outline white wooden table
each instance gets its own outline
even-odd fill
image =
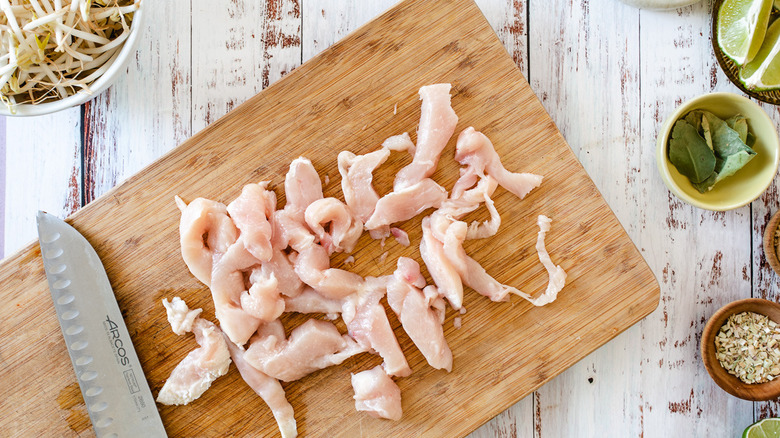
[[[695,209],[671,196],[658,175],[654,155],[656,134],[664,118],[682,101],[710,91],[738,91],[719,70],[710,45],[710,1],[670,12],[641,11],[613,0],[478,0],[477,2],[658,278],[662,291],[661,302],[654,313],[476,431],[472,437],[551,437],[578,436],[661,437],[686,436],[733,437],[758,418],[779,415],[780,403],[752,403],[732,398],[713,384],[703,367],[698,353],[700,333],[708,317],[725,302],[753,296],[779,300],[780,280],[770,269],[761,250],[762,233],[771,213],[779,209],[777,181],[762,198],[748,206],[722,214]],[[0,248],[7,256],[35,238],[34,215],[39,208],[66,217],[394,3],[394,0],[194,0],[186,2],[144,0],[147,20],[136,57],[131,62],[126,77],[84,107],[35,118],[0,118],[0,193]],[[780,121],[777,107],[764,106],[774,121]]]

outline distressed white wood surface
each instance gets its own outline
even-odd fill
[[[26,118],[6,118],[6,141],[4,211],[4,254],[12,254],[35,239],[37,235],[35,219],[38,210],[44,210],[59,217],[66,217],[82,206],[81,121],[80,108],[74,108],[56,114]]]
[[[755,295],[780,300],[779,280],[767,264],[760,244],[768,217],[780,208],[778,182],[754,204],[728,213],[710,213],[690,207],[669,194],[655,170],[655,138],[662,121],[681,101],[709,91],[737,91],[718,69],[709,42],[710,2],[668,12],[641,11],[613,0],[477,0],[484,13],[660,281],[663,297],[656,312],[475,432],[472,437],[649,436],[736,436],[755,419],[780,414],[777,402],[748,403],[726,395],[713,384],[702,367],[698,353],[699,334],[707,318],[723,303]],[[147,2],[150,12],[138,53],[124,78],[84,108],[31,119],[9,118],[0,123],[0,133],[5,139],[4,159],[0,159],[0,218],[4,254],[12,253],[35,238],[34,215],[39,208],[64,216],[88,202],[393,4],[394,0],[197,0],[189,3]],[[766,104],[770,116],[780,124],[780,110]]]
[[[639,165],[644,170],[637,186],[647,188],[647,195],[641,190],[638,196],[643,228],[629,230],[661,282],[662,300],[658,310],[640,324],[644,337],[642,341],[642,394],[645,430],[649,436],[668,434],[699,436],[738,436],[744,428],[753,422],[752,403],[733,398],[714,385],[702,365],[699,350],[700,333],[710,315],[727,302],[751,296],[750,206],[724,213],[707,212],[693,208],[668,195],[655,169],[654,153],[647,145],[654,144],[660,125],[658,119],[666,116],[682,101],[710,91],[738,91],[720,71],[711,49],[709,36],[711,12],[709,2],[703,2],[676,13],[642,12],[640,43],[641,69],[641,136],[643,147]],[[676,59],[675,64],[668,64],[668,59]]]
[[[563,0],[547,1],[529,1],[530,77],[531,85],[625,228],[629,229],[640,205],[635,193],[641,148],[639,130],[639,11],[616,2],[614,7],[588,8]],[[538,390],[535,395],[537,436],[633,436],[641,427],[641,363],[640,328],[635,326],[584,359]],[[604,421],[606,412],[621,413],[610,421]],[[578,72],[575,80],[562,80],[572,72]],[[562,51],[566,56],[549,56]]]
[[[189,4],[175,4],[171,2],[146,2],[143,6],[148,8],[138,49],[127,68],[127,75],[121,78],[105,92],[84,106],[83,147],[85,203],[93,200],[192,135],[192,103],[191,62]]]

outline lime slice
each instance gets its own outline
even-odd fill
[[[769,28],[766,33],[763,44],[754,59],[742,67],[739,72],[740,79],[748,89],[759,91],[780,88],[780,20],[776,20]]]
[[[742,438],[780,438],[780,418],[768,418],[755,423],[747,428],[743,433]]]
[[[752,60],[761,47],[768,24],[774,0],[725,0],[718,13],[717,21],[718,43],[723,53],[736,63],[742,65]]]

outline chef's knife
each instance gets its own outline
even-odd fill
[[[166,433],[104,268],[94,249],[80,233],[63,221],[45,212],[39,212],[37,218],[39,239],[45,271],[57,316],[77,379],[95,432],[98,437],[167,437]]]

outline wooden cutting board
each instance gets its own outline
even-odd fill
[[[230,202],[245,183],[270,180],[283,205],[282,182],[290,161],[301,154],[311,159],[326,181],[325,195],[342,197],[335,156],[342,150],[364,153],[376,149],[385,138],[406,131],[414,138],[420,112],[417,91],[421,85],[449,81],[453,86],[452,104],[460,119],[457,132],[471,125],[490,136],[508,169],[544,174],[544,184],[521,202],[499,187],[494,199],[504,222],[495,238],[468,242],[465,249],[501,281],[537,294],[546,286],[547,276],[535,253],[536,215],[545,214],[554,219],[546,244],[554,261],[568,271],[568,283],[555,302],[539,309],[515,297],[511,303],[494,303],[467,289],[462,329],[453,328],[455,313],[449,310],[444,332],[455,355],[452,374],[429,368],[391,313],[390,318],[414,373],[397,381],[403,393],[404,418],[398,422],[374,419],[354,410],[349,374],[380,364],[379,357],[364,354],[285,386],[303,436],[464,436],[651,312],[658,305],[659,287],[648,267],[472,0],[408,0],[393,8],[253,98],[69,219],[92,243],[103,260],[154,395],[175,366],[195,345],[192,336],[176,337],[168,326],[160,299],[179,295],[213,321],[213,306],[207,289],[191,276],[180,256],[178,242],[178,212],[172,199],[176,193],[188,201],[200,196]],[[32,245],[0,264],[0,282],[4,304],[0,309],[0,384],[5,389],[0,401],[0,429],[12,436],[80,436],[93,434],[50,300],[37,245]],[[279,433],[269,410],[232,369],[198,400],[185,407],[159,407],[170,436],[267,436]],[[407,249],[390,240],[384,248],[364,234],[354,255],[357,262],[350,269],[362,275],[391,274],[399,255],[419,258],[420,216],[402,225],[414,243]],[[433,178],[449,189],[459,174],[453,158],[454,136]],[[376,176],[377,187],[386,192],[395,173],[409,158],[395,153]],[[306,318],[286,315],[289,329]],[[341,266],[342,254],[333,263]]]

